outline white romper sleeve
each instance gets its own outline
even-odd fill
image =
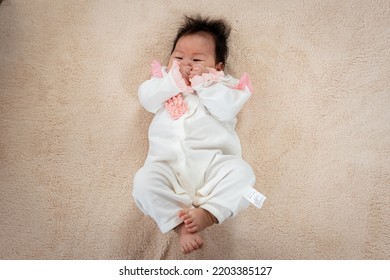
[[[156,113],[160,108],[164,107],[164,103],[171,98],[175,96],[181,92],[192,92],[192,89],[186,85],[180,73],[178,64],[174,63],[170,71],[167,71],[166,67],[162,67],[156,60],[152,64],[152,78],[142,83],[139,88],[138,93],[139,100],[142,106],[148,111],[152,113]]]
[[[244,74],[242,78],[238,80],[228,75],[224,76],[222,72],[222,75],[208,74],[204,74],[201,76],[196,76],[191,80],[193,88],[197,93],[201,102],[213,117],[222,122],[233,120],[251,95],[252,87],[248,75]]]

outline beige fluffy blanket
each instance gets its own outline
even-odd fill
[[[3,0],[0,6],[0,257],[6,259],[385,259],[390,258],[390,4],[384,0],[307,1],[252,0],[146,1],[140,0],[86,1]],[[257,176],[256,188],[269,198],[261,210],[251,206],[234,219],[203,231],[205,247],[193,254],[184,256],[180,253],[175,233],[161,234],[151,219],[142,215],[131,197],[133,175],[143,163],[148,150],[147,131],[152,116],[139,105],[137,91],[139,84],[149,77],[151,61],[156,58],[166,63],[177,26],[183,15],[197,13],[213,16],[224,16],[233,26],[226,72],[237,77],[248,71],[256,92],[240,113],[237,128],[243,147],[243,156],[253,167]]]

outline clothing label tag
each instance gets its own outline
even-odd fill
[[[250,202],[256,206],[257,208],[261,208],[266,198],[266,197],[253,188],[248,191],[248,192],[244,197]]]

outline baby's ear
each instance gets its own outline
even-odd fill
[[[216,65],[215,69],[218,71],[223,71],[224,69],[224,63],[220,62],[217,64]]]

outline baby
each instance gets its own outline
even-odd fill
[[[163,233],[173,230],[178,234],[180,247],[184,253],[189,253],[202,247],[203,241],[200,231],[214,224],[220,224],[227,219],[233,217],[241,210],[248,207],[249,203],[244,197],[255,185],[255,176],[250,166],[242,159],[240,141],[235,131],[236,115],[251,95],[252,89],[249,78],[245,73],[239,81],[223,72],[228,52],[227,42],[230,32],[229,26],[222,20],[215,20],[198,16],[194,18],[186,17],[184,23],[178,31],[167,67],[162,67],[156,60],[152,64],[152,77],[139,86],[139,99],[142,106],[148,111],[155,114],[149,129],[149,152],[144,165],[136,174],[134,178],[133,195],[137,205],[143,213],[153,218]]]

